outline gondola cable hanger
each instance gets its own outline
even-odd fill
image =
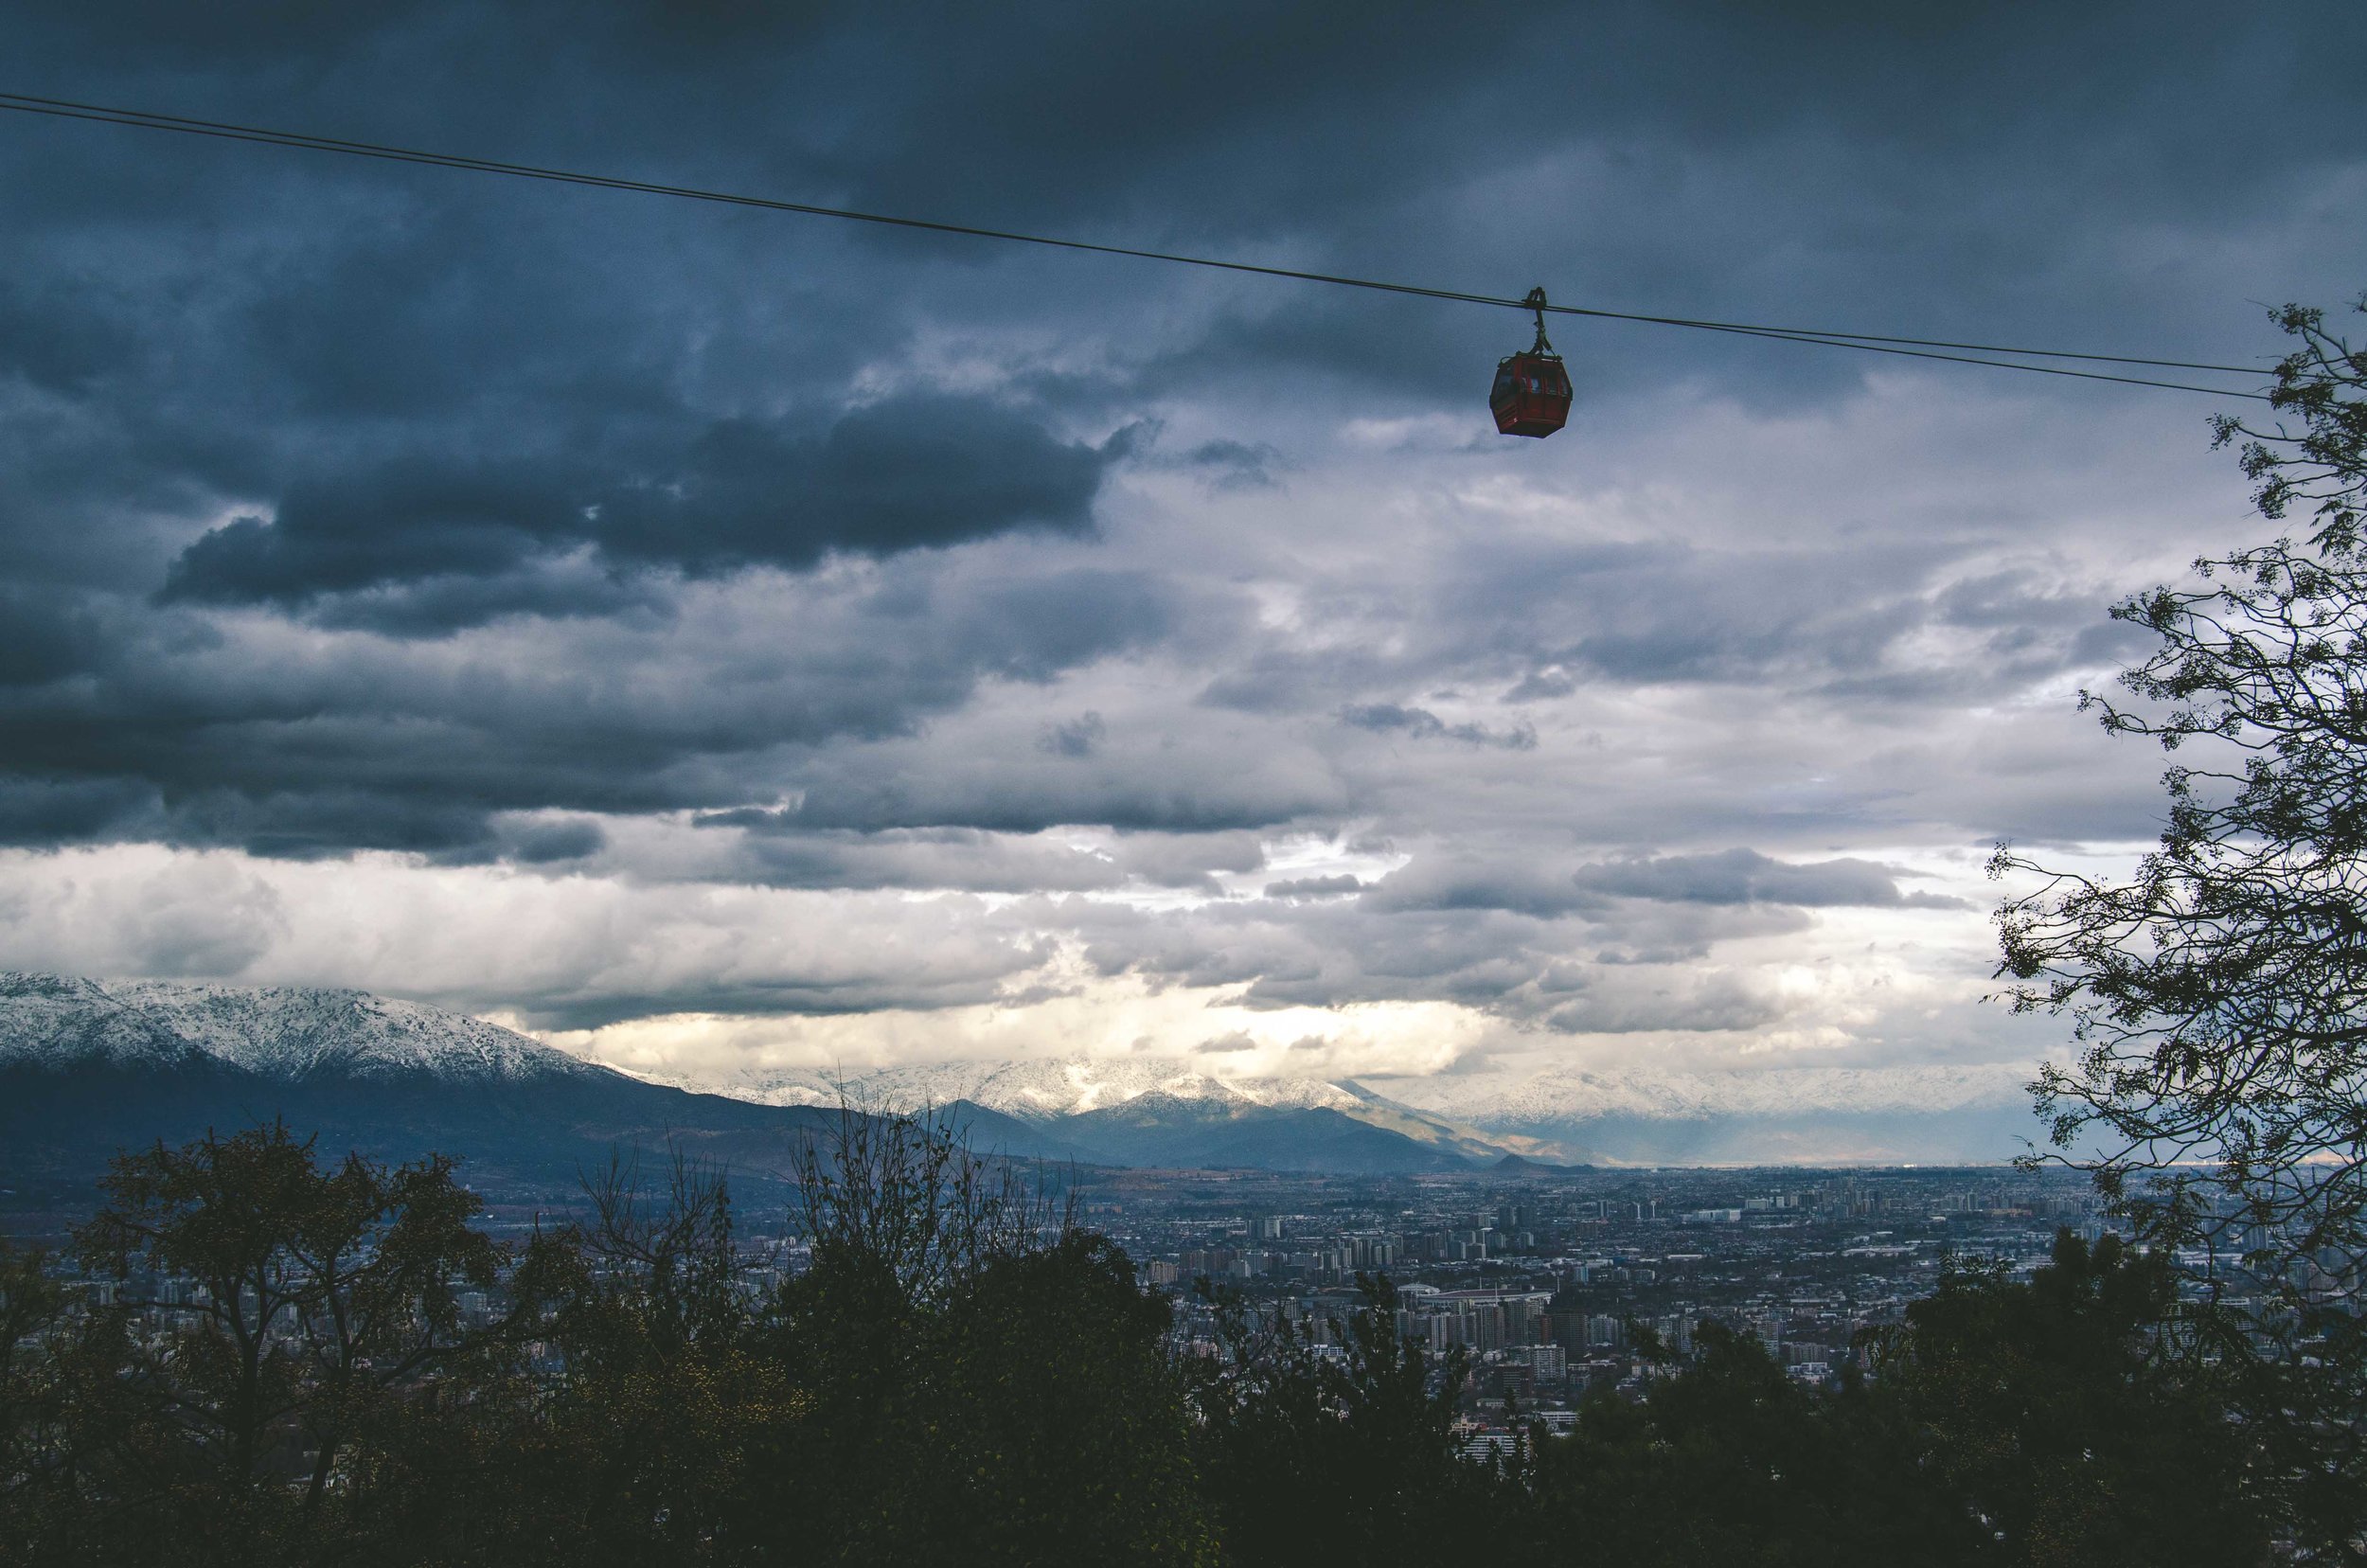
[[[2040,358],[2092,364],[2260,377],[2272,373],[2260,367],[1721,321],[1549,303],[1541,286],[1518,298],[893,215],[329,136],[0,91],[0,109],[33,115],[599,188],[1091,253],[1528,312],[1537,318],[1536,345],[1501,362],[1488,401],[1504,434],[1544,436],[1560,427],[1572,395],[1566,370],[1547,341],[1544,318],[1548,313],[1685,329],[2056,376],[2265,401],[2267,394],[2022,361]]]

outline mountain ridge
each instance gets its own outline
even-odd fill
[[[961,1099],[1045,1128],[1073,1130],[1126,1125],[1125,1120],[1102,1114],[1142,1100],[1172,1101],[1171,1117],[1208,1129],[1223,1119],[1207,1114],[1212,1106],[1241,1114],[1263,1112],[1329,1113],[1450,1156],[1446,1168],[1490,1162],[1508,1152],[1543,1153],[1541,1147],[1520,1135],[1488,1137],[1461,1122],[1397,1102],[1351,1078],[1216,1074],[1186,1058],[1140,1055],[907,1064],[850,1074],[831,1074],[807,1069],[760,1069],[703,1078],[662,1077],[650,1079],[686,1087],[695,1083],[770,1104],[836,1105],[843,1096],[854,1104],[907,1112]]]
[[[482,1020],[351,989],[234,986],[147,980],[103,982],[83,977],[0,971],[0,1066],[66,1064],[87,1059],[94,1044],[115,1063],[186,1064],[191,1054],[268,1078],[297,1079],[327,1070],[371,1076],[423,1070],[456,1078],[523,1080],[544,1075],[578,1077],[614,1071]]]
[[[523,1167],[556,1167],[613,1141],[649,1149],[674,1138],[779,1172],[778,1132],[817,1126],[844,1101],[863,1110],[953,1112],[983,1149],[1093,1165],[1394,1171],[1481,1169],[1511,1154],[1545,1165],[1945,1163],[2002,1159],[2038,1133],[2016,1066],[1773,1068],[1754,1073],[1606,1073],[1572,1067],[1523,1075],[1495,1069],[1422,1078],[1250,1076],[1213,1071],[1205,1059],[1137,1055],[908,1064],[850,1075],[755,1067],[701,1078],[624,1072],[471,1016],[351,989],[79,977],[0,971],[0,1157],[20,1167],[33,1149],[61,1167],[74,1164],[74,1138],[140,1142],[276,1113],[407,1158],[442,1140],[470,1139]]]
[[[858,1103],[909,1111],[963,1098],[1048,1128],[1152,1094],[1243,1108],[1289,1106],[1330,1110],[1483,1166],[1513,1152],[1545,1165],[1982,1163],[2009,1157],[2040,1132],[2024,1088],[2032,1070],[2020,1063],[1771,1067],[1753,1070],[1638,1070],[1614,1073],[1570,1065],[1525,1073],[1495,1068],[1427,1077],[1267,1077],[1212,1072],[1204,1061],[1182,1056],[1135,1055],[914,1063],[837,1075],[804,1068],[753,1068],[702,1076],[657,1076],[651,1080],[707,1088],[769,1103],[833,1105],[843,1092]]]
[[[785,1180],[805,1139],[825,1125],[821,1113],[769,1107],[648,1084],[484,1022],[357,991],[121,982],[15,971],[0,974],[0,1182],[67,1203],[82,1201],[115,1151],[283,1119],[335,1157],[349,1149],[398,1162],[436,1150],[463,1158],[472,1181],[563,1200],[614,1151],[661,1156],[675,1150],[725,1163],[759,1185]]]
[[[280,1116],[326,1141],[389,1158],[412,1158],[433,1148],[467,1157],[474,1167],[534,1184],[603,1159],[610,1149],[688,1149],[776,1182],[791,1175],[800,1139],[830,1125],[843,1102],[835,1087],[790,1086],[768,1101],[658,1082],[589,1060],[478,1019],[356,990],[96,979],[10,971],[0,974],[0,1171],[86,1178],[116,1149]],[[1437,1122],[1400,1109],[1361,1117],[1343,1113],[1365,1100],[1335,1086],[1275,1091],[1255,1101],[1203,1075],[1072,1113],[1044,1092],[1020,1094],[1021,1073],[992,1096],[1028,1114],[1015,1114],[959,1092],[925,1096],[927,1105],[960,1124],[980,1152],[1113,1166],[1194,1166],[1371,1172],[1468,1168],[1481,1149]],[[855,1094],[856,1110],[921,1109]]]

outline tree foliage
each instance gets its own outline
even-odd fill
[[[1317,1340],[1315,1326],[1253,1309],[1237,1293],[1201,1284],[1216,1310],[1217,1353],[1189,1363],[1198,1461],[1234,1561],[1246,1564],[1381,1559],[1400,1553],[1415,1560],[1437,1560],[1468,1547],[1473,1523],[1489,1518],[1499,1477],[1462,1461],[1453,1429],[1468,1361],[1459,1347],[1436,1359],[1397,1332],[1395,1289],[1385,1277],[1360,1275],[1360,1305],[1325,1331],[1335,1344]]]
[[[323,1170],[311,1145],[277,1123],[176,1149],[161,1147],[119,1157],[103,1187],[108,1203],[76,1238],[82,1260],[120,1280],[114,1304],[69,1320],[62,1298],[21,1257],[9,1270],[9,1325],[33,1355],[9,1371],[16,1447],[10,1481],[55,1560],[132,1560],[209,1561],[241,1551],[297,1558],[328,1528],[348,1469],[407,1400],[466,1349],[455,1296],[464,1286],[492,1286],[504,1257],[472,1224],[479,1203],[451,1180],[452,1162],[436,1156],[393,1169],[356,1155]]]
[[[482,1240],[450,1163],[320,1165],[311,1147],[277,1127],[123,1157],[80,1247],[125,1286],[117,1304],[81,1307],[38,1255],[0,1247],[0,1563],[684,1568],[806,1563],[1243,1564],[1559,1556],[1664,1568],[2262,1561],[2255,1434],[2230,1423],[2220,1375],[2162,1348],[2175,1294],[2157,1257],[2068,1239],[2030,1284],[1964,1267],[1876,1345],[1878,1376],[1828,1390],[1803,1386],[1751,1339],[1704,1321],[1691,1360],[1667,1358],[1642,1400],[1598,1389],[1566,1438],[1533,1429],[1505,1459],[1467,1459],[1457,1413],[1470,1363],[1400,1337],[1392,1284],[1375,1276],[1337,1320],[1303,1321],[1213,1288],[1216,1343],[1174,1344],[1168,1298],[1137,1287],[1132,1262],[1018,1170],[972,1156],[942,1122],[850,1116],[807,1157],[797,1220],[810,1268],[741,1241],[728,1181],[687,1158],[595,1172],[576,1215],[504,1250]],[[500,1310],[454,1313],[455,1292],[496,1274]],[[193,1278],[212,1281],[206,1299],[176,1300]]]
[[[2159,842],[2126,882],[2057,872],[2001,848],[1993,871],[2038,879],[2000,909],[2002,966],[2015,1009],[2067,1017],[2080,1054],[2070,1066],[2048,1066],[2036,1088],[2053,1128],[2053,1157],[2087,1168],[2150,1243],[2203,1253],[2205,1300],[2184,1331],[2212,1343],[2209,1353],[2251,1366],[2250,1417],[2284,1428],[2297,1525],[2325,1552],[2340,1554],[2366,1525],[2367,1294],[2367,564],[2359,531],[2367,492],[2367,360],[2313,310],[2288,306],[2275,316],[2298,346],[2277,369],[2270,423],[2217,422],[2218,442],[2234,445],[2266,518],[2305,517],[2309,532],[2196,562],[2197,581],[2137,595],[2112,613],[2159,639],[2151,655],[2121,676],[2122,697],[2084,695],[2109,733],[2150,738],[2180,758],[2164,775],[2169,810]]]
[[[1892,1424],[1916,1468],[2000,1553],[2015,1562],[2081,1568],[2137,1568],[2181,1559],[2235,1565],[2269,1561],[2269,1512],[2257,1498],[2256,1442],[2229,1420],[2231,1388],[2222,1373],[2163,1329],[2177,1321],[2177,1279],[2166,1256],[2135,1250],[2108,1233],[2092,1248],[2066,1232],[2027,1287],[2013,1286],[1997,1264],[1954,1265],[1931,1295],[1908,1307],[1904,1325],[1878,1336],[1876,1399],[1899,1418]]]
[[[2192,1560],[2238,1567],[2269,1561],[2268,1514],[2247,1482],[2254,1452],[2248,1434],[2229,1425],[2220,1388],[2190,1363],[2155,1356],[2169,1274],[2161,1260],[2108,1241],[2094,1251],[2069,1235],[2027,1284],[1988,1264],[1952,1264],[1933,1294],[1868,1340],[1875,1373],[1823,1391],[1793,1381],[1756,1341],[1709,1321],[1698,1327],[1693,1360],[1669,1368],[1639,1403],[1601,1392],[1583,1404],[1574,1434],[1536,1445],[1529,1527],[1541,1544],[1583,1533],[1603,1560],[1649,1568],[1851,1568],[1913,1563],[1931,1568],[2099,1568]]]

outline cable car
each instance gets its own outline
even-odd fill
[[[1534,289],[1522,302],[1537,313],[1537,336],[1532,347],[1501,360],[1489,397],[1489,405],[1500,434],[1541,438],[1564,427],[1572,399],[1572,387],[1561,358],[1548,343],[1543,321],[1547,299],[1541,287]]]

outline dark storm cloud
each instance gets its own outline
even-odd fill
[[[1065,846],[968,829],[867,832],[801,830],[774,820],[753,844],[747,863],[765,885],[810,888],[862,888],[952,889],[986,893],[1017,893],[1108,889],[1123,884],[1125,874],[1113,862]],[[746,818],[747,813],[720,813],[704,820],[721,826]]]
[[[576,820],[534,823],[520,826],[507,833],[508,854],[522,864],[536,864],[584,860],[599,852],[607,843],[605,832],[596,822]]]
[[[1291,466],[1287,456],[1269,443],[1221,439],[1202,443],[1183,455],[1184,465],[1201,471],[1211,488],[1220,492],[1272,489],[1280,484],[1279,473]]]
[[[1078,758],[1090,757],[1108,731],[1100,713],[1090,710],[1073,720],[1046,725],[1037,741],[1038,749],[1058,756]]]
[[[721,425],[703,437],[685,470],[597,504],[597,539],[613,554],[707,569],[754,562],[801,568],[832,549],[866,554],[952,544],[1024,526],[1081,533],[1105,470],[1128,444],[1116,437],[1097,447],[1056,441],[1033,419],[976,400],[946,396],[905,396],[849,412],[817,444],[743,420]]]
[[[1180,834],[1137,830],[1117,835],[1112,851],[1113,859],[1130,874],[1158,887],[1215,890],[1214,873],[1250,873],[1263,868],[1267,853],[1260,834],[1234,829]]]
[[[1080,920],[1088,958],[1103,974],[1130,974],[1163,986],[1245,986],[1242,1002],[1258,1007],[1324,1007],[1387,1001],[1448,1000],[1521,1024],[1561,1032],[1624,1033],[1649,1030],[1732,1030],[1769,1021],[1781,1011],[1774,1003],[1734,976],[1680,967],[1700,956],[1707,942],[1646,962],[1572,961],[1563,953],[1589,927],[1499,910],[1391,910],[1365,900],[1318,899],[1293,904],[1235,903],[1205,909],[1190,919],[1099,907]],[[1748,915],[1728,924],[1728,935],[1782,928]]]
[[[1450,853],[1424,855],[1373,885],[1362,902],[1370,909],[1388,911],[1510,911],[1543,919],[1567,915],[1602,900],[1583,893],[1565,865],[1532,855],[1479,856]]]
[[[1073,924],[1102,972],[1247,989],[1257,1006],[1450,999],[1550,1029],[1736,1028],[1772,1015],[1748,984],[1670,977],[1725,939],[1802,932],[1812,909],[1934,907],[1893,868],[1802,844],[1953,842],[2003,817],[2069,833],[2125,830],[2134,793],[2065,739],[1943,722],[2120,657],[2125,636],[2033,542],[2069,526],[2149,543],[2145,519],[2080,520],[2028,484],[2139,392],[1904,376],[1895,361],[1640,327],[1557,322],[1581,398],[1570,437],[1492,447],[1475,396],[1527,326],[1516,313],[9,117],[0,160],[0,841],[32,846],[129,838],[323,857],[372,846],[586,876],[883,893],[940,922],[852,978],[637,981],[543,1015],[605,1020],[647,1007],[816,1010],[988,1001],[1038,950],[1018,937],[938,965],[995,899],[999,933]],[[586,7],[533,1],[352,8],[15,7],[9,87],[970,222],[1630,309],[2232,358],[2262,353],[2254,298],[2339,297],[2358,286],[2342,176],[2367,151],[2352,76],[2367,24],[2352,5],[2241,17],[2203,5],[1922,9],[1609,4],[1476,25],[1468,8],[1272,6]],[[1350,829],[1425,846],[1402,870],[1263,878],[1267,837]],[[1862,414],[1953,397],[2022,397],[2037,413],[1946,450],[1960,406],[1827,469],[1811,459],[1867,435]],[[1145,887],[1201,906],[1151,918],[1103,903]],[[1771,508],[1801,454],[1820,495]],[[1751,419],[1775,427],[1755,450],[1719,444]]]
[[[18,776],[0,779],[0,846],[44,846],[116,837],[131,838],[162,836],[169,827],[155,790],[134,778],[115,776],[93,778],[29,778]]]
[[[842,584],[793,583],[732,613],[739,617],[785,607],[792,618],[750,648],[708,621],[586,628],[523,626],[464,662],[401,644],[342,646],[319,658],[286,658],[287,633],[246,620],[217,627],[172,609],[134,629],[113,625],[103,660],[73,680],[0,691],[0,753],[41,801],[72,800],[18,814],[27,832],[54,820],[86,825],[67,836],[151,835],[286,854],[326,854],[355,846],[436,851],[498,850],[495,813],[550,808],[604,813],[730,809],[759,790],[777,794],[781,770],[834,742],[901,735],[965,702],[984,681],[1032,683],[1159,637],[1180,611],[1180,598],[1155,577],[1082,567],[998,577],[910,559]],[[826,793],[804,826],[833,826]],[[729,662],[734,678],[717,682],[717,661]]]
[[[305,621],[326,629],[365,631],[399,638],[436,638],[513,616],[553,619],[625,618],[655,622],[674,620],[677,607],[672,582],[660,576],[622,571],[590,552],[525,559],[513,570],[483,576],[439,574],[414,580],[384,582],[350,592],[312,597],[284,608],[300,608]]]
[[[1918,892],[1902,892],[1897,884],[1900,870],[1862,860],[1840,859],[1802,864],[1784,863],[1745,847],[1710,854],[1667,856],[1611,862],[1582,868],[1572,879],[1581,890],[1662,901],[1717,904],[1775,903],[1815,907],[1851,906],[1953,909],[1966,907],[1961,900]]]
[[[1339,897],[1361,892],[1366,884],[1355,875],[1336,875],[1286,880],[1266,884],[1262,895],[1269,899],[1303,899]]]
[[[171,566],[160,597],[164,602],[190,600],[232,603],[261,600],[296,604],[322,595],[437,577],[482,578],[510,573],[533,551],[565,538],[585,506],[564,493],[560,474],[545,467],[449,468],[420,457],[293,488],[283,496],[276,518],[240,517],[197,540]]]
[[[170,567],[163,599],[300,604],[324,595],[443,579],[503,578],[538,554],[592,544],[614,561],[704,573],[756,564],[803,569],[831,551],[871,556],[962,543],[1029,526],[1075,533],[1089,527],[1094,493],[1125,442],[1115,437],[1097,447],[1058,441],[1027,417],[972,399],[907,395],[848,412],[819,437],[744,419],[721,421],[702,432],[674,464],[648,476],[601,478],[597,456],[451,466],[421,455],[290,488],[274,519],[240,518],[199,539]],[[458,599],[455,610],[489,608]]]
[[[1086,846],[1057,835],[1010,833],[963,828],[845,829],[811,828],[799,809],[703,812],[692,819],[700,829],[740,829],[749,841],[730,865],[737,878],[774,886],[869,890],[885,888],[1004,893],[1116,890],[1134,881],[1155,887],[1220,894],[1215,873],[1254,871],[1263,864],[1264,849],[1256,835],[1245,832],[1126,833]]]
[[[1959,900],[1899,888],[1900,869],[1853,858],[1791,864],[1745,847],[1707,854],[1650,856],[1571,865],[1568,857],[1532,852],[1488,856],[1447,852],[1421,856],[1370,888],[1362,906],[1379,912],[1504,911],[1543,919],[1577,915],[1601,920],[1613,913],[1613,900],[1715,909],[1764,906],[1771,910],[1836,907],[1953,909],[1966,907]],[[1699,953],[1716,936],[1742,934],[1735,926],[1661,925],[1633,910],[1622,910],[1621,928],[1646,951]]]
[[[73,602],[0,584],[0,686],[39,685],[85,668],[99,646],[100,627],[84,607]]]
[[[1480,722],[1448,723],[1427,709],[1389,704],[1356,704],[1341,711],[1341,721],[1349,726],[1379,734],[1398,734],[1415,740],[1440,739],[1478,746],[1490,746],[1518,751],[1535,749],[1538,740],[1534,727],[1521,723],[1500,733]]]
[[[1010,832],[1033,832],[1057,823],[1096,823],[1130,831],[1227,832],[1271,828],[1305,817],[1337,812],[1348,804],[1335,779],[1308,779],[1286,774],[1245,773],[1161,786],[1127,770],[1068,779],[1038,775],[1012,778],[883,776],[851,768],[814,782],[798,815],[809,826],[873,830],[931,822]]]

